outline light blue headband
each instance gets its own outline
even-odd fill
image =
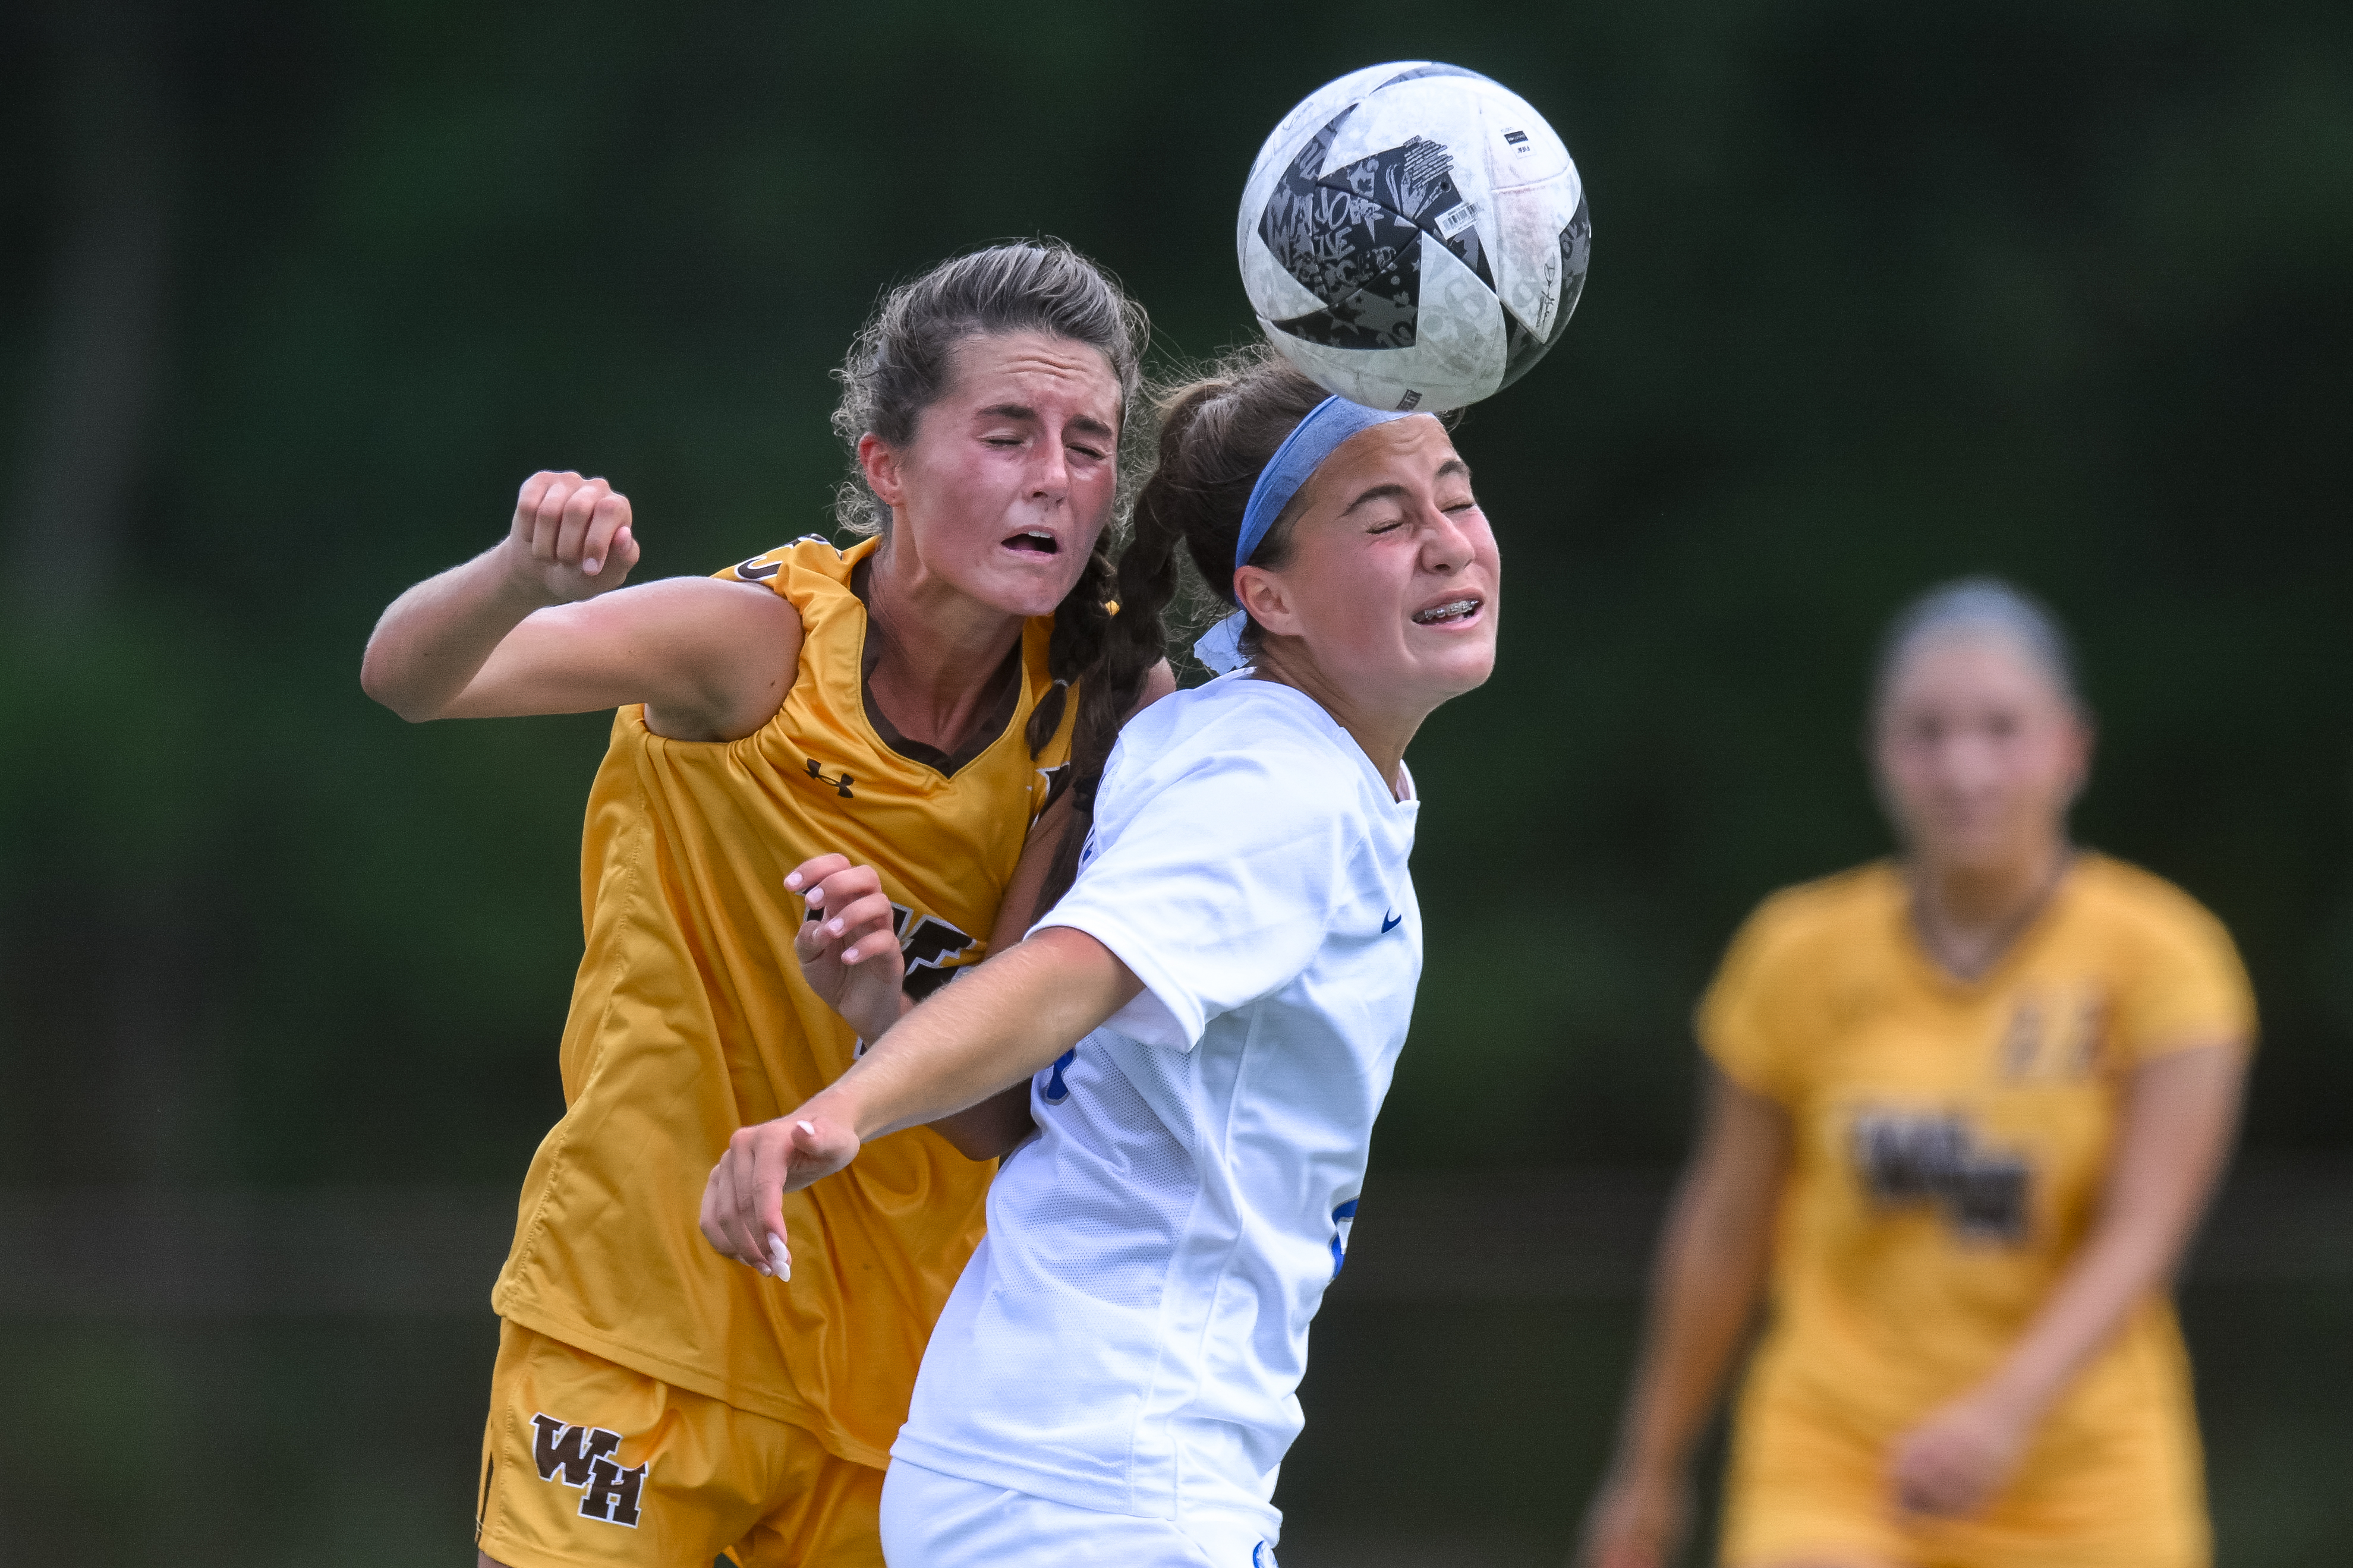
[[[1247,564],[1281,513],[1322,463],[1345,441],[1370,427],[1411,416],[1408,412],[1375,410],[1336,395],[1321,402],[1303,417],[1262,468],[1249,497],[1236,546],[1235,568]],[[1217,624],[1195,644],[1195,653],[1208,668],[1221,673],[1238,668],[1243,661],[1239,640],[1248,623],[1247,613],[1238,610]]]

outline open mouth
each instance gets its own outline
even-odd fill
[[[1474,616],[1482,606],[1483,601],[1476,596],[1464,596],[1426,607],[1414,613],[1411,619],[1419,626],[1444,626],[1459,624]]]
[[[1059,553],[1059,542],[1050,533],[1040,531],[1025,531],[1010,536],[1003,542],[1003,546],[1017,552],[1050,556]]]

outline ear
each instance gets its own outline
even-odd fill
[[[898,453],[880,437],[870,431],[860,436],[857,447],[857,458],[866,482],[878,500],[895,511],[904,504],[904,487],[901,480]]]
[[[2072,777],[2067,797],[2071,804],[2081,796],[2089,784],[2093,763],[2096,752],[2098,733],[2094,721],[2088,715],[2078,717],[2073,723],[2073,757],[2071,761]]]
[[[1294,600],[1282,578],[1274,573],[1258,566],[1244,566],[1237,569],[1233,586],[1240,603],[1264,631],[1276,636],[1297,637],[1303,634],[1303,624]]]

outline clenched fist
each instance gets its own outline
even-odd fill
[[[542,472],[533,475],[522,484],[506,543],[511,569],[527,579],[553,603],[580,602],[621,586],[640,555],[632,530],[630,502],[603,478],[584,479],[577,472]]]

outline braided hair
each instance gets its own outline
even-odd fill
[[[1038,912],[1042,915],[1072,884],[1092,814],[1093,793],[1124,718],[1138,700],[1150,672],[1166,657],[1166,613],[1182,583],[1180,544],[1217,604],[1228,601],[1244,509],[1258,476],[1284,439],[1326,395],[1320,386],[1261,345],[1234,353],[1192,380],[1156,390],[1156,460],[1133,507],[1133,535],[1113,577],[1119,610],[1104,630],[1099,658],[1082,696],[1071,763],[1077,818],[1066,835],[1041,891]],[[1294,500],[1250,557],[1256,564],[1280,568],[1289,557]]]

